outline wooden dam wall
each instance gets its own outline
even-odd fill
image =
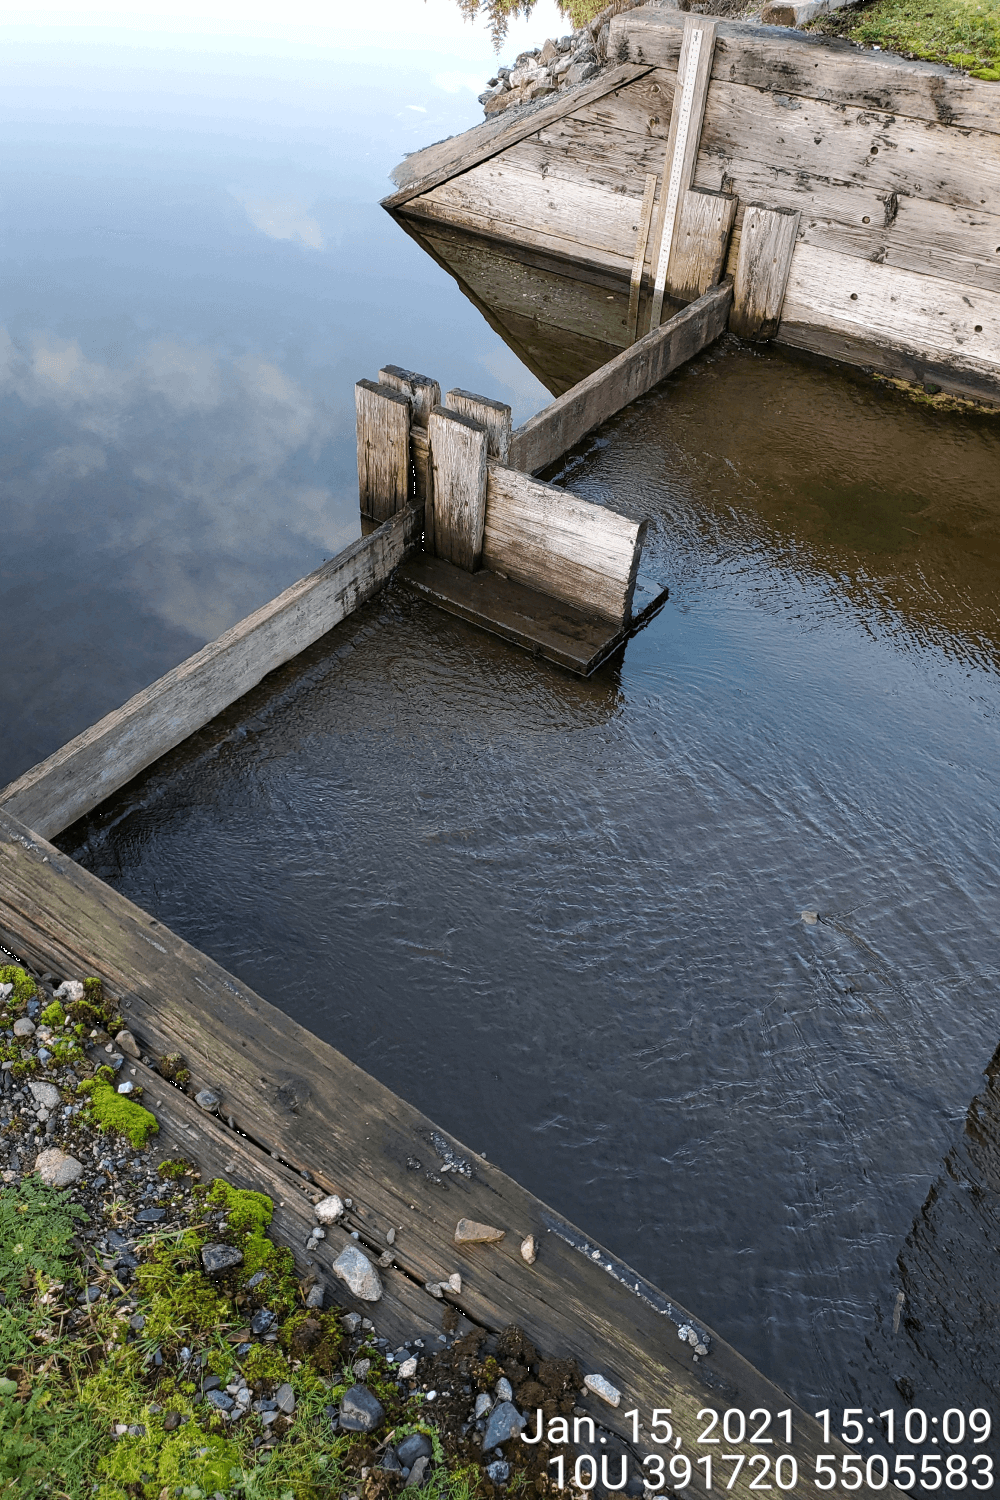
[[[937,66],[861,51],[849,44],[778,28],[712,21],[714,44],[688,182],[695,198],[711,194],[737,200],[725,270],[737,277],[746,213],[753,204],[799,215],[776,335],[779,342],[1000,405],[1000,89]],[[649,5],[612,20],[608,52],[615,63],[598,79],[500,125],[481,127],[406,159],[404,185],[384,204],[447,265],[458,231],[543,270],[579,275],[588,288],[602,284],[617,298],[622,344],[628,341],[626,306],[648,176],[660,175],[656,218],[643,255],[643,331],[652,290],[684,26],[696,18]],[[667,290],[683,301],[693,295],[676,274],[676,243]],[[592,331],[586,317],[567,313],[567,332],[584,339]]]

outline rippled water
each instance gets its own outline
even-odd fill
[[[896,1258],[964,1122],[997,1041],[997,790],[1000,639],[1000,428],[994,420],[923,410],[863,380],[727,344],[696,361],[577,450],[555,478],[583,495],[651,519],[645,566],[672,590],[665,611],[629,645],[622,664],[583,684],[392,589],[65,837],[70,853],[533,1189],[691,1307],[809,1408],[893,1397],[906,1358],[931,1378],[905,1317],[897,1345],[883,1343],[900,1282]],[[943,1361],[955,1401],[981,1393],[962,1308],[940,1302],[950,1276],[910,1270],[926,1305],[955,1324]],[[961,1275],[978,1277],[979,1309],[999,1301],[995,1266],[971,1259]],[[878,1352],[864,1344],[881,1317]]]

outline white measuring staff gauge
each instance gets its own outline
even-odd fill
[[[684,80],[681,96],[678,125],[670,168],[665,211],[654,283],[654,294],[650,326],[651,330],[659,326],[669,261],[671,252],[683,165],[690,131],[698,62],[704,35],[702,28],[694,28],[690,33]]]

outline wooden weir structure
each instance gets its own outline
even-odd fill
[[[615,18],[610,43],[618,64],[593,82],[516,122],[489,125],[409,159],[410,182],[387,204],[445,265],[460,227],[530,260],[546,276],[571,264],[580,284],[619,298],[593,342],[618,349],[515,432],[507,405],[390,365],[356,387],[362,538],[0,791],[0,944],[44,971],[101,975],[147,1054],[183,1051],[193,1082],[223,1099],[213,1116],[139,1062],[135,1073],[160,1124],[159,1147],[275,1199],[274,1229],[303,1263],[315,1198],[334,1191],[354,1205],[309,1257],[344,1307],[370,1316],[389,1343],[438,1334],[446,1307],[457,1330],[519,1323],[543,1352],[605,1376],[623,1393],[619,1407],[580,1397],[602,1426],[630,1444],[631,1412],[667,1407],[687,1454],[695,1458],[705,1410],[793,1411],[798,1478],[785,1493],[813,1496],[816,1455],[850,1452],[702,1322],[497,1169],[61,852],[50,841],[376,595],[393,577],[434,603],[583,676],[610,660],[666,594],[640,571],[644,523],[582,500],[536,477],[587,434],[731,328],[925,379],[936,373],[955,390],[1000,402],[1000,218],[995,217],[1000,125],[991,88],[886,58],[863,60],[798,36],[648,8]],[[377,1260],[390,1227],[397,1231],[378,1304],[355,1302],[329,1268],[353,1232]],[[459,1218],[495,1225],[504,1235],[496,1244],[455,1244]],[[755,1471],[746,1464],[728,1489],[749,1497]],[[868,141],[863,172],[848,164],[862,134]],[[807,136],[826,165],[809,175]],[[528,1234],[540,1247],[532,1265],[519,1252]],[[761,1451],[746,1441],[725,1447],[748,1458]],[[439,1286],[457,1268],[462,1291]],[[919,171],[921,195],[904,186]]]

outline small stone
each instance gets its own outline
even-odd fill
[[[141,1051],[131,1031],[126,1028],[118,1032],[114,1039],[115,1043],[123,1052],[136,1059],[140,1057]]]
[[[26,1038],[32,1036],[36,1029],[34,1023],[26,1017],[20,1017],[14,1022],[13,1029],[14,1036],[18,1038]]]
[[[243,1262],[243,1253],[234,1247],[222,1244],[208,1244],[201,1249],[201,1257],[205,1271],[210,1274],[230,1269]]]
[[[133,1331],[140,1332],[144,1329],[146,1320],[142,1314],[136,1313],[129,1320],[129,1326]]]
[[[344,1211],[344,1204],[338,1195],[329,1195],[318,1202],[314,1207],[314,1217],[322,1224],[331,1224],[336,1222],[342,1215]]]
[[[262,1308],[256,1312],[251,1320],[250,1326],[252,1333],[258,1335],[268,1332],[276,1320],[276,1316],[270,1309]]]
[[[58,1088],[53,1084],[42,1081],[31,1081],[28,1086],[37,1106],[50,1110],[55,1109],[61,1104],[61,1098]]]
[[[426,1434],[420,1432],[411,1434],[398,1443],[396,1449],[399,1462],[403,1468],[412,1468],[419,1458],[424,1457],[430,1459],[433,1455],[433,1446]]]
[[[424,1289],[435,1298],[439,1300],[443,1299],[443,1291],[441,1283],[435,1283],[429,1282],[425,1284]]]
[[[219,1105],[221,1101],[220,1096],[208,1089],[204,1089],[195,1094],[195,1102],[204,1110],[210,1112],[215,1110]]]
[[[348,1333],[352,1335],[356,1332],[362,1321],[360,1315],[354,1312],[351,1312],[344,1315],[341,1319],[342,1324]]]
[[[811,910],[803,910],[801,913],[801,921],[806,925],[816,925],[819,919],[818,912]]]
[[[57,1188],[67,1187],[83,1177],[84,1167],[77,1159],[64,1153],[57,1148],[48,1148],[39,1154],[35,1163],[35,1170],[47,1186]]]
[[[371,1361],[368,1359],[362,1359],[353,1363],[352,1367],[356,1381],[363,1381],[369,1373],[371,1366]]]
[[[389,1246],[391,1246],[395,1243],[396,1233],[395,1228],[390,1228],[386,1233],[386,1241]]]
[[[702,1357],[706,1356],[708,1353],[708,1346],[702,1342],[698,1342],[695,1346],[695,1353]]]
[[[117,1086],[117,1092],[121,1095],[130,1095],[134,1090],[135,1084],[128,1080]]]
[[[370,1433],[375,1431],[384,1420],[385,1412],[381,1403],[367,1387],[361,1384],[354,1384],[345,1391],[340,1404],[339,1426],[343,1430]]]
[[[180,1413],[173,1411],[169,1411],[164,1415],[163,1422],[164,1430],[169,1432],[175,1430],[180,1426],[181,1420]]]
[[[479,1420],[488,1414],[493,1404],[492,1399],[489,1394],[484,1392],[477,1395],[475,1405],[475,1419]]]
[[[54,997],[69,1004],[76,1003],[84,999],[84,987],[82,982],[78,980],[64,980],[54,992]]]
[[[399,1374],[401,1378],[406,1379],[413,1378],[416,1374],[418,1362],[416,1356],[410,1356],[399,1365]]]
[[[529,1234],[522,1242],[520,1248],[520,1252],[523,1259],[529,1265],[534,1264],[537,1256],[537,1248],[534,1236]]]
[[[689,1326],[685,1324],[678,1327],[678,1336],[681,1341],[686,1343],[692,1331]]]
[[[463,1218],[457,1222],[454,1237],[455,1243],[490,1243],[499,1241],[504,1237],[505,1231],[469,1219]]]
[[[500,1484],[504,1483],[509,1479],[510,1471],[510,1467],[507,1462],[500,1460],[496,1460],[486,1466],[486,1474],[494,1484]]]
[[[326,1290],[325,1284],[321,1282],[317,1282],[309,1291],[307,1295],[305,1304],[308,1309],[322,1309],[324,1302]]]
[[[136,1215],[136,1221],[140,1223],[153,1223],[158,1222],[164,1218],[166,1213],[165,1209],[161,1207],[151,1207],[140,1210]]]
[[[537,60],[542,64],[547,65],[559,54],[559,49],[556,43],[552,39],[547,39],[541,49]]]
[[[254,1275],[249,1278],[245,1285],[245,1290],[254,1290],[266,1280],[268,1273],[262,1270],[258,1270]]]
[[[335,1275],[344,1281],[352,1293],[361,1300],[372,1302],[378,1301],[382,1295],[382,1286],[379,1276],[369,1260],[355,1245],[347,1245],[334,1263],[332,1269]]]
[[[394,1449],[390,1446],[386,1450],[383,1456],[380,1466],[383,1471],[401,1473],[401,1467]]]
[[[420,1457],[415,1461],[410,1470],[409,1476],[405,1483],[404,1488],[419,1488],[423,1485],[430,1462],[429,1457]]]
[[[295,1410],[295,1397],[291,1385],[287,1382],[280,1385],[273,1396],[278,1410],[289,1416]]]
[[[214,1389],[206,1393],[206,1398],[207,1402],[218,1410],[223,1411],[227,1411],[231,1410],[234,1404],[233,1398],[221,1390]]]
[[[501,1402],[510,1402],[513,1398],[513,1391],[510,1382],[504,1377],[500,1377],[497,1382],[495,1388],[495,1395],[497,1400]]]
[[[448,1279],[447,1286],[453,1293],[458,1294],[462,1291],[462,1279],[460,1273],[456,1272],[450,1275]]]
[[[504,1443],[525,1427],[525,1419],[510,1401],[498,1403],[494,1408],[490,1416],[482,1442],[483,1449],[489,1451]]]
[[[314,1227],[310,1236],[313,1241],[318,1243],[318,1242],[326,1238],[326,1231],[319,1227]]]
[[[613,1407],[618,1407],[621,1400],[621,1392],[615,1387],[603,1376],[599,1374],[591,1374],[584,1377],[584,1385],[591,1391]]]

